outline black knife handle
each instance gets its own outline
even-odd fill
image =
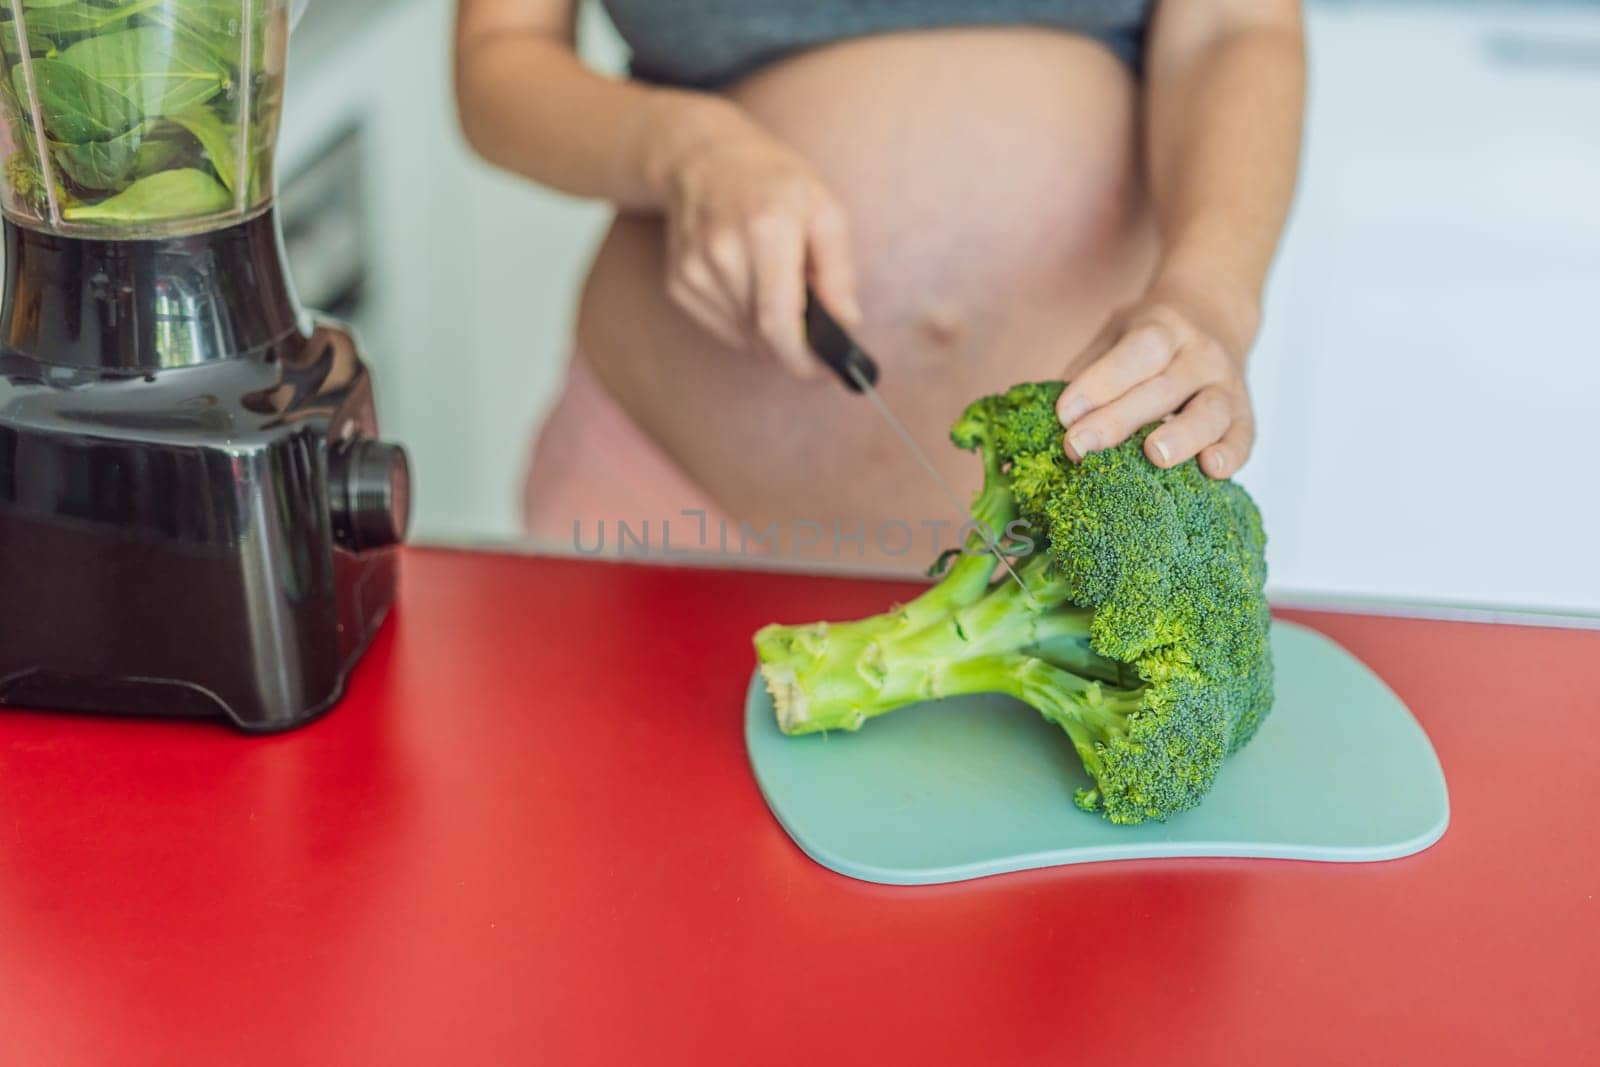
[[[828,311],[809,285],[806,291],[806,304],[804,318],[807,343],[824,363],[836,374],[847,388],[854,392],[862,391],[852,371],[857,372],[863,380],[875,386],[879,376],[878,367]]]

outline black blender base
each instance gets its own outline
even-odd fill
[[[293,704],[271,707],[258,696],[247,705],[230,705],[224,696],[191,681],[140,677],[120,678],[61,675],[41,670],[15,677],[0,685],[0,704],[20,708],[108,715],[195,719],[227,722],[240,731],[253,734],[279,733],[310,722],[338,704],[344,696],[351,675],[372,640],[380,632],[388,614],[387,609],[372,620],[372,626],[333,681],[333,690],[319,703],[301,708]]]
[[[404,453],[377,440],[371,379],[349,332],[335,322],[304,323],[283,279],[275,224],[265,216],[219,233],[160,241],[78,241],[7,226],[7,298],[0,315],[0,508],[0,706],[223,719],[254,733],[300,725],[330,707],[393,604],[408,499]]]
[[[247,733],[263,734],[280,732],[307,723],[334,707],[343,697],[352,672],[388,617],[396,582],[394,553],[390,550],[363,569],[363,598],[386,590],[390,600],[380,604],[359,602],[353,597],[339,602],[365,617],[352,618],[340,626],[342,661],[327,670],[315,671],[315,686],[330,686],[322,694],[291,683],[292,666],[305,667],[290,656],[276,663],[254,664],[255,672],[240,672],[232,665],[246,654],[221,657],[206,672],[211,681],[137,674],[85,673],[53,667],[33,666],[0,680],[0,705],[29,709],[126,716],[159,717],[223,721]],[[243,680],[252,675],[266,684],[248,684]],[[215,641],[201,644],[215,651]],[[264,629],[258,620],[250,628]],[[346,634],[355,639],[347,645]]]
[[[337,677],[334,689],[322,703],[308,707],[270,709],[255,701],[248,707],[229,706],[222,697],[191,682],[145,678],[118,680],[96,677],[75,677],[36,672],[16,678],[0,688],[0,706],[90,714],[225,721],[242,732],[257,735],[275,734],[305,725],[330,710],[343,699],[352,672],[387,617],[386,611]]]

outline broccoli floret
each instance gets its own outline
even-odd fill
[[[953,442],[982,456],[986,479],[974,502],[974,517],[1001,535],[1013,519],[1024,519],[1032,545],[1002,541],[1026,588],[1012,581],[976,535],[938,583],[910,602],[881,615],[849,622],[766,626],[754,637],[761,673],[774,701],[779,728],[788,734],[857,729],[869,718],[910,704],[960,694],[1002,692],[1028,703],[1066,733],[1095,785],[1076,794],[1077,805],[1121,824],[1168,817],[1198,804],[1215,779],[1224,757],[1247,743],[1272,705],[1272,678],[1262,525],[1255,504],[1240,486],[1206,477],[1192,460],[1165,471],[1150,464],[1141,450],[1150,426],[1126,443],[1071,464],[1063,454],[1055,405],[1062,383],[1025,384],[973,403],[951,430]]]

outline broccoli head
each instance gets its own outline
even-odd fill
[[[1170,469],[1156,468],[1142,453],[1149,426],[1123,444],[1069,463],[1054,405],[1063,386],[1059,382],[1024,384],[971,404],[952,429],[953,442],[982,456],[986,478],[972,509],[1019,573],[1021,586],[1004,573],[982,537],[974,535],[937,584],[910,602],[878,616],[853,621],[767,626],[754,637],[760,669],[785,734],[857,729],[874,715],[939,697],[986,692],[1007,694],[1031,705],[1068,735],[1094,785],[1077,791],[1077,804],[1120,824],[1167,818],[1197,804],[1214,782],[1225,756],[1247,743],[1270,708],[1273,692],[1262,525],[1255,504],[1239,485],[1205,476],[1192,460]]]

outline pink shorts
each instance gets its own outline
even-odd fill
[[[524,518],[527,535],[539,546],[554,551],[594,547],[603,527],[609,553],[621,522],[637,535],[646,529],[655,544],[660,542],[663,521],[669,521],[673,548],[693,548],[700,531],[698,518],[683,512],[705,512],[705,521],[712,530],[727,516],[651,438],[636,425],[598,381],[581,353],[575,351],[570,361],[563,391],[537,434],[524,491]]]

